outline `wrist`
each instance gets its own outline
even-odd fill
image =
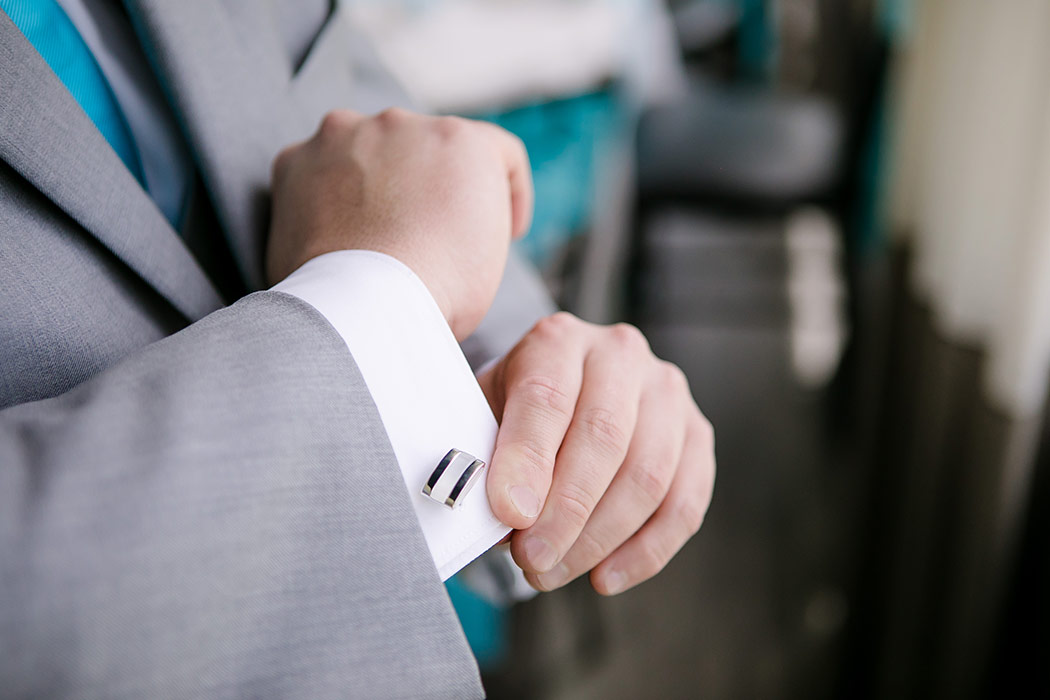
[[[388,267],[391,273],[396,274],[410,280],[411,284],[419,286],[433,302],[458,340],[462,340],[457,333],[457,322],[451,311],[447,296],[440,287],[432,286],[409,264],[397,256],[385,251],[366,248],[347,248],[336,250],[328,250],[312,256],[299,263],[272,286],[276,286],[302,272],[306,272],[315,267],[326,266],[339,257],[350,257],[371,256]]]

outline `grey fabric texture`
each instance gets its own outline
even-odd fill
[[[0,411],[0,694],[9,697],[128,698],[198,698],[475,697],[481,695],[470,652],[430,558],[381,423],[358,372],[338,335],[313,308],[288,295],[262,291],[146,348],[64,395]]]
[[[126,0],[125,7],[175,112],[222,228],[214,231],[234,262],[209,274],[237,278],[239,284],[215,284],[37,53],[0,12],[0,443],[0,696],[76,698],[480,697],[477,669],[427,551],[379,416],[343,340],[311,307],[285,295],[261,291],[225,308],[216,288],[261,288],[270,162],[283,145],[310,134],[326,110],[341,106],[370,111],[409,101],[332,4],[314,0],[299,14],[300,0],[193,2]],[[474,340],[479,356],[509,347],[548,306],[514,290],[530,278],[525,268],[506,277],[500,308]]]
[[[221,301],[207,278],[164,217],[61,82],[6,15],[0,11],[0,159],[4,160],[16,173],[45,194],[69,216],[99,240],[117,258],[131,268],[188,318],[196,319],[219,307]],[[5,190],[25,187],[5,174]],[[17,208],[9,216],[20,216]]]

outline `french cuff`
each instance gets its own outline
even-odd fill
[[[361,373],[382,419],[435,565],[444,581],[493,546],[511,531],[491,513],[486,492],[487,467],[454,509],[423,493],[424,486],[450,449],[460,450],[489,465],[497,432],[497,423],[463,353],[428,289],[406,265],[391,257],[374,251],[336,251],[312,259],[271,289],[294,295],[317,309],[343,338]]]

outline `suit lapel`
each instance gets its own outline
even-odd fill
[[[171,226],[54,73],[5,13],[0,12],[0,127],[0,157],[144,279],[188,319],[194,321],[222,306],[221,298]]]
[[[280,51],[264,51],[258,39],[272,34],[272,27],[265,26],[267,8],[260,3],[249,3],[234,18],[231,14],[237,7],[215,2],[156,0],[125,0],[125,5],[175,107],[215,205],[241,274],[250,290],[265,286],[263,258],[269,215],[269,179],[271,162],[280,146],[305,135],[301,115],[291,109],[287,95],[288,81],[274,58]]]

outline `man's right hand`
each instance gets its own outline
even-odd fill
[[[284,148],[273,164],[273,210],[266,262],[269,282],[274,285],[310,259],[329,252],[350,249],[375,250],[395,257],[414,271],[427,286],[459,341],[474,331],[489,308],[501,280],[511,238],[526,232],[532,215],[533,191],[526,151],[519,139],[494,125],[453,117],[429,117],[391,108],[370,118],[345,109],[328,113],[311,139]]]

